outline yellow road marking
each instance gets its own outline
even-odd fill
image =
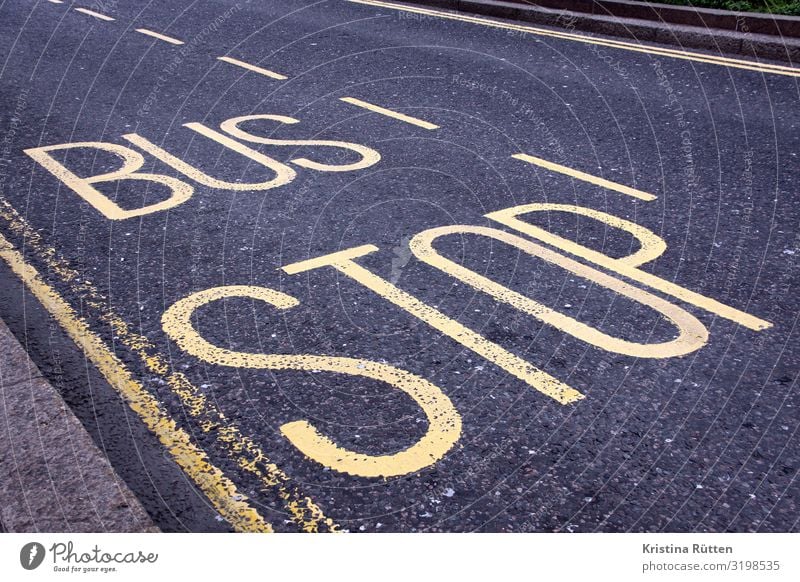
[[[513,154],[512,157],[544,168],[552,171],[564,174],[583,181],[646,201],[651,201],[657,199],[655,195],[595,176],[523,153]]]
[[[648,233],[645,240],[653,240],[660,237],[640,226],[635,230],[626,227],[627,221],[599,212],[568,205],[533,203],[504,209],[488,213],[484,216],[548,244],[601,266],[627,278],[643,284],[737,323],[755,331],[760,331],[772,327],[771,323],[668,281],[638,268],[644,261],[651,261],[661,254],[656,246],[651,247],[657,254],[649,252],[645,256],[640,253],[617,259],[554,234],[531,223],[521,220],[518,216],[531,212],[542,211],[557,211],[572,212],[592,217],[608,224],[628,231],[639,239],[641,233]]]
[[[302,167],[325,172],[339,172],[352,171],[369,167],[377,163],[381,158],[380,154],[372,148],[359,144],[333,140],[282,140],[267,138],[249,133],[241,128],[240,124],[255,120],[270,120],[288,124],[298,123],[297,119],[281,115],[265,114],[256,114],[231,118],[221,123],[220,128],[228,134],[241,140],[267,145],[288,146],[318,146],[342,148],[353,152],[360,156],[362,160],[353,163],[332,165],[318,162],[305,158],[292,158],[291,162]],[[185,124],[190,127],[193,124]]]
[[[454,225],[428,229],[414,236],[409,245],[411,251],[418,259],[467,284],[503,302],[583,341],[605,350],[640,358],[667,358],[685,355],[701,348],[708,342],[708,332],[704,325],[684,309],[648,292],[628,284],[621,280],[516,235],[496,229],[480,226]],[[481,236],[496,240],[562,268],[584,279],[591,281],[635,302],[653,309],[678,330],[678,336],[670,340],[657,343],[638,343],[612,336],[562,313],[548,307],[447,258],[435,250],[433,244],[440,236],[469,235]]]
[[[137,32],[175,45],[183,45],[184,42],[174,38],[152,31],[142,28],[136,29],[136,33]]]
[[[256,190],[266,190],[286,185],[295,179],[296,175],[294,170],[272,158],[248,147],[216,131],[206,127],[199,123],[188,123],[183,126],[197,132],[273,171],[275,175],[272,179],[265,182],[255,183],[228,182],[211,177],[179,158],[160,148],[148,140],[136,134],[124,134],[122,137],[194,180],[212,188],[243,191]]]
[[[139,152],[117,144],[97,142],[79,142],[24,149],[23,151],[65,184],[109,219],[114,220],[122,220],[168,209],[183,203],[191,197],[194,191],[193,186],[169,176],[136,172],[145,164],[145,159]],[[117,181],[126,179],[154,181],[165,186],[171,191],[170,197],[157,203],[136,209],[128,210],[122,208],[91,184],[100,182]],[[114,154],[123,160],[123,166],[116,170],[96,176],[84,178],[79,177],[54,158],[47,152],[68,149],[75,147],[99,149]]]
[[[538,391],[564,405],[573,403],[584,398],[583,394],[458,322],[356,263],[353,259],[379,250],[373,245],[364,245],[284,266],[282,270],[289,274],[295,274],[327,266],[332,267],[469,349],[487,359],[529,385]]]
[[[521,208],[526,212],[565,212],[587,217],[626,232],[636,239],[639,244],[639,249],[628,255],[616,258],[617,261],[636,267],[659,258],[668,248],[665,240],[650,230],[638,224],[604,212],[581,206],[555,203],[534,203],[486,214],[485,216],[502,222],[501,218],[507,215],[506,211],[510,212],[517,208]],[[560,246],[552,239],[541,239],[545,242],[574,254],[571,250]]]
[[[350,2],[421,14],[498,28],[523,32],[532,34],[621,49],[630,51],[669,57],[761,72],[800,77],[800,69],[790,67],[692,52],[651,46],[647,46],[621,41],[605,40],[578,34],[561,32],[529,26],[511,24],[486,18],[469,16],[436,10],[413,7],[375,0],[347,0]]]
[[[75,11],[83,13],[101,20],[108,21],[114,21],[115,19],[106,15],[88,9],[82,8],[74,8]]]
[[[164,379],[169,387],[180,399],[185,411],[196,419],[203,432],[213,436],[219,445],[238,466],[258,479],[265,491],[274,490],[285,506],[292,520],[305,531],[312,532],[324,530],[338,531],[340,527],[331,520],[312,499],[291,485],[291,480],[280,468],[275,465],[251,438],[244,434],[181,372],[171,372],[171,366],[149,339],[132,331],[125,321],[109,307],[109,301],[87,279],[74,269],[51,247],[46,246],[39,232],[32,228],[6,200],[0,197],[0,214],[13,232],[25,240],[27,250],[34,253],[47,266],[48,270],[69,286],[70,290],[81,298],[84,306],[98,313],[101,321],[110,328],[117,340],[140,358],[151,373]]]
[[[386,383],[404,392],[413,399],[427,417],[428,427],[426,434],[411,446],[394,454],[372,455],[355,452],[339,446],[305,420],[298,420],[280,425],[281,433],[310,459],[337,471],[364,477],[392,477],[410,474],[432,465],[442,458],[457,442],[461,433],[461,418],[449,399],[438,386],[414,374],[387,364],[357,358],[303,354],[268,354],[234,351],[209,343],[192,324],[196,310],[212,302],[229,297],[246,297],[264,302],[278,309],[289,309],[298,305],[299,301],[294,297],[267,287],[237,285],[211,288],[190,295],[176,302],[165,311],[162,317],[162,327],[166,334],[186,352],[212,364],[250,369],[324,371],[371,379]]]
[[[351,97],[342,97],[340,100],[365,109],[417,126],[430,130],[438,129],[439,126],[429,122],[410,116],[397,112]]]
[[[238,492],[234,484],[215,466],[211,464],[204,453],[184,430],[178,426],[157,401],[131,374],[128,369],[62,298],[55,290],[50,287],[4,236],[0,233],[0,256],[55,319],[100,371],[109,383],[156,436],[169,452],[172,458],[205,494],[220,514],[238,531],[261,532],[271,532],[272,528],[248,502],[246,497]]]
[[[238,66],[245,69],[252,71],[271,78],[279,80],[286,80],[288,77],[264,68],[227,56],[216,57],[221,61]]]

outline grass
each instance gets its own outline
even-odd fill
[[[667,4],[719,9],[741,12],[756,12],[776,14],[796,16],[800,16],[800,0],[654,0],[658,2]]]

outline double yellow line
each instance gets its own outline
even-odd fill
[[[57,292],[44,281],[35,268],[26,262],[22,254],[0,233],[0,256],[100,371],[106,379],[169,452],[172,458],[206,495],[220,515],[238,531],[273,532],[272,526],[249,505],[245,496],[239,494],[234,484],[215,466],[210,463],[206,456],[183,429],[177,426],[175,422],[118,358],[61,297]]]
[[[217,444],[240,469],[260,482],[263,490],[271,492],[281,500],[290,519],[305,531],[335,531],[339,528],[311,499],[291,485],[289,477],[274,464],[250,437],[245,435],[181,373],[172,372],[168,361],[160,355],[151,340],[136,333],[112,310],[97,289],[60,257],[7,201],[0,196],[0,215],[13,233],[25,239],[26,248],[33,252],[55,276],[81,297],[83,305],[98,312],[102,322],[108,325],[120,342],[143,362],[148,372],[160,376],[179,398],[186,413],[197,422],[203,432],[213,435]],[[127,367],[106,344],[25,258],[4,235],[0,232],[0,256],[98,369],[109,383],[168,451],[171,457],[206,496],[219,514],[238,532],[273,532],[272,525],[264,519],[228,477],[208,459],[207,455],[175,421],[156,398],[138,381]]]
[[[796,77],[800,76],[800,69],[784,66],[706,54],[599,38],[523,25],[518,25],[481,17],[470,16],[437,10],[415,7],[377,0],[348,0],[349,2],[380,7],[446,19],[472,23],[490,27],[517,31],[542,36],[567,40],[648,54],[748,70]]]

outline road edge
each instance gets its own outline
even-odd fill
[[[651,18],[634,18],[615,15],[592,14],[568,9],[576,7],[579,0],[564,0],[564,8],[552,8],[520,2],[509,2],[497,0],[409,0],[401,3],[411,6],[422,6],[519,21],[618,37],[641,42],[650,42],[677,46],[683,49],[702,49],[721,54],[736,54],[758,59],[774,60],[793,64],[800,61],[800,38],[755,33],[748,27],[746,19],[740,26],[741,30],[733,30],[664,22],[654,11]],[[645,15],[640,12],[635,12],[639,16]]]
[[[159,531],[136,497],[116,473],[105,456],[56,390],[46,379],[2,319],[0,319],[0,421],[0,532],[155,532]]]
[[[681,24],[704,28],[719,29],[796,38],[800,37],[800,17],[756,12],[742,12],[685,5],[667,4],[640,0],[506,0],[513,3],[558,9],[566,9],[571,11],[598,15],[649,20],[666,23]]]

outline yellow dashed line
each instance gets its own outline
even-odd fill
[[[564,174],[583,181],[646,201],[652,201],[658,199],[655,195],[598,177],[526,154],[521,153],[512,155],[513,158],[521,160],[544,168],[552,171]]]
[[[70,266],[53,248],[46,245],[37,231],[31,227],[7,201],[0,197],[0,217],[6,221],[12,232],[24,238],[29,252],[34,252],[53,274],[69,286],[71,291],[81,298],[85,306],[99,313],[100,320],[110,328],[119,342],[139,357],[150,372],[163,378],[172,391],[179,397],[187,412],[197,421],[203,432],[213,435],[219,445],[236,464],[261,482],[264,491],[274,490],[285,506],[291,519],[306,532],[329,531],[338,531],[339,527],[314,501],[291,484],[291,480],[278,466],[274,464],[251,438],[245,435],[180,372],[172,372],[169,362],[159,354],[154,344],[147,338],[132,331],[126,322],[109,307],[107,299],[84,277]]]
[[[259,532],[272,532],[272,528],[247,501],[247,497],[238,492],[234,484],[216,467],[209,462],[204,452],[196,446],[189,435],[175,423],[158,402],[131,374],[128,369],[62,298],[57,292],[44,282],[39,274],[1,233],[0,235],[0,256],[96,366],[107,380],[166,448],[173,459],[206,495],[220,515],[238,531]]]
[[[800,76],[800,69],[751,61],[652,46],[647,46],[619,41],[601,39],[577,34],[560,32],[536,27],[510,24],[490,19],[463,15],[431,9],[415,8],[408,6],[374,0],[347,0],[354,3],[375,6],[447,19],[473,23],[485,26],[528,33],[546,37],[550,37],[644,53],[749,70],[797,77]]]
[[[164,41],[174,45],[182,45],[185,43],[183,41],[152,31],[143,28],[135,29],[139,33]]]
[[[114,21],[115,19],[109,16],[87,9],[83,8],[74,8],[74,10],[101,20],[108,21]]]
[[[344,97],[339,100],[348,103],[395,119],[430,130],[438,129],[439,126],[429,122],[394,111],[351,97]]]
[[[286,80],[288,77],[270,70],[247,63],[231,57],[223,56],[218,58],[218,60],[241,67],[242,68],[252,71],[271,78],[279,80]]]

